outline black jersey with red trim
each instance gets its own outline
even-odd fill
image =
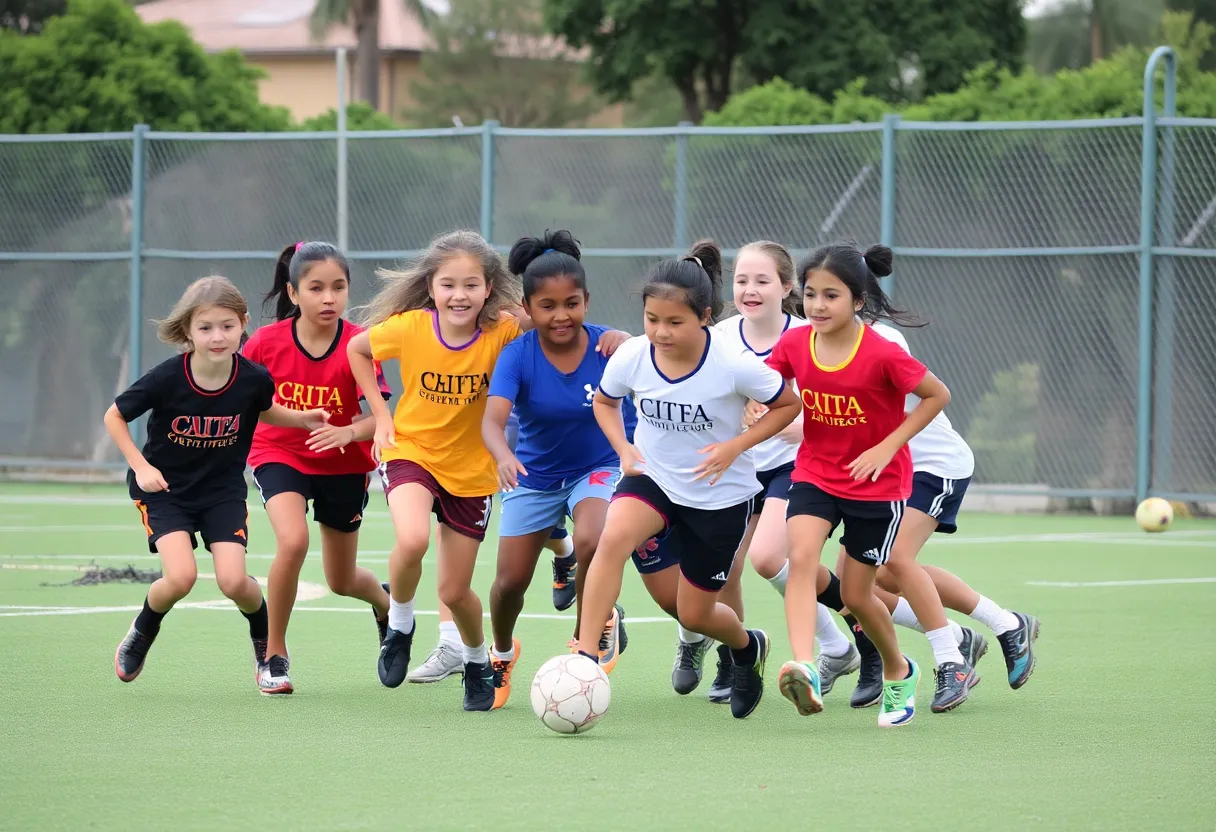
[[[128,423],[149,412],[148,435],[143,451],[144,458],[161,472],[169,487],[169,497],[186,507],[202,507],[228,500],[246,500],[247,488],[244,471],[259,416],[273,405],[274,385],[268,370],[239,354],[233,356],[232,372],[226,385],[216,390],[204,390],[195,383],[190,368],[189,353],[166,360],[150,370],[115,400],[116,408]],[[137,484],[132,470],[127,478],[131,499],[144,500],[148,496]]]

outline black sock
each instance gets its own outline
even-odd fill
[[[595,662],[598,666],[599,662],[599,656],[590,654],[585,651],[579,650],[577,654],[588,658]]]
[[[556,556],[555,554],[554,560],[564,566],[568,566],[574,563],[576,559],[573,551],[569,555],[563,556]]]
[[[249,630],[251,639],[260,640],[266,640],[268,637],[268,628],[267,607],[264,597],[258,610],[252,613],[242,613],[247,619],[249,623]]]
[[[842,617],[846,624],[855,632],[860,632],[861,630],[860,626],[856,618],[851,613],[842,615]]]
[[[817,601],[823,604],[830,609],[839,612],[844,608],[840,592],[840,582],[837,576],[833,573],[829,572],[830,575],[829,584],[822,593],[818,595]]]
[[[756,662],[758,655],[759,642],[754,633],[748,629],[748,643],[746,647],[736,650],[732,648],[731,652],[734,663],[738,666],[751,666]]]
[[[154,637],[158,634],[162,620],[167,613],[156,612],[150,608],[146,597],[142,609],[138,615],[135,624],[135,628],[144,635],[150,637]]]

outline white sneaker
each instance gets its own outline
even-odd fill
[[[409,672],[406,680],[412,683],[430,683],[440,681],[452,675],[463,672],[463,651],[459,646],[455,647],[441,641],[430,653],[424,663]]]

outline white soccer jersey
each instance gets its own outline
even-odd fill
[[[799,435],[792,444],[778,435],[756,445],[752,452],[757,471],[768,471],[794,462],[801,439]],[[713,331],[721,334],[734,348],[751,353],[762,360],[768,357],[772,350],[756,351],[743,335],[743,318],[740,314],[716,323]],[[789,314],[785,314],[786,322],[782,332],[792,328],[809,325],[808,320]]]
[[[924,471],[946,479],[966,479],[974,474],[974,456],[968,444],[952,426],[944,411],[936,416],[927,426],[908,443],[912,457],[914,471]],[[897,329],[884,323],[877,323],[872,327],[875,332],[898,344],[911,354],[907,341]],[[908,394],[904,410],[909,413],[921,400],[913,394]]]
[[[643,471],[678,505],[713,510],[737,505],[752,497],[761,490],[750,454],[742,454],[713,486],[707,477],[695,479],[695,469],[706,459],[699,451],[710,444],[725,442],[740,434],[744,407],[749,399],[769,404],[778,398],[786,384],[780,375],[752,354],[732,348],[720,334],[709,331],[705,352],[695,371],[679,379],[668,379],[657,369],[652,346],[646,336],[635,336],[620,346],[608,361],[598,390],[615,399],[634,396],[638,419],[633,440],[644,460]]]

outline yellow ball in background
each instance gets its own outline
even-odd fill
[[[1150,497],[1141,502],[1137,508],[1135,517],[1137,522],[1145,532],[1162,532],[1169,528],[1174,518],[1173,508],[1167,500],[1157,497]]]

